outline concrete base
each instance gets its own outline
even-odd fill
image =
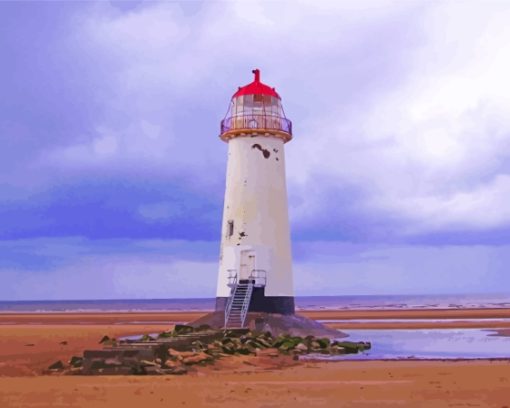
[[[247,316],[245,326],[252,331],[263,332],[270,331],[274,337],[283,334],[288,334],[296,336],[303,336],[312,335],[318,337],[341,338],[347,335],[337,330],[329,328],[314,320],[298,315],[290,315],[250,312]],[[195,327],[206,324],[215,329],[222,329],[224,326],[224,311],[217,311],[208,314],[188,324]]]
[[[276,314],[291,315],[295,312],[294,296],[265,296],[265,287],[255,287],[253,290],[252,297],[250,303],[249,312],[276,313]],[[228,297],[217,297],[215,309],[217,311],[224,311],[227,303]]]

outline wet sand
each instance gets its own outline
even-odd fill
[[[202,406],[232,407],[241,404],[246,407],[309,407],[315,405],[329,407],[345,406],[356,407],[393,405],[431,407],[475,406],[486,407],[510,407],[510,362],[481,360],[471,361],[360,361],[325,362],[295,362],[290,359],[270,359],[262,362],[255,357],[238,357],[222,360],[214,366],[201,368],[187,376],[143,377],[99,377],[42,375],[43,370],[56,360],[66,361],[71,355],[79,355],[84,349],[98,347],[98,341],[104,335],[119,336],[158,332],[171,328],[170,322],[185,322],[199,317],[202,313],[193,312],[165,313],[96,313],[0,314],[0,407],[137,407],[141,405],[197,407]],[[478,319],[482,325],[484,319],[510,317],[510,309],[471,309],[467,310],[325,311],[309,311],[300,313],[319,320],[448,318],[461,319]],[[500,324],[500,333],[510,335],[510,330]],[[460,322],[448,322],[450,328]],[[403,327],[412,323],[400,322]],[[371,323],[366,323],[364,327],[371,328]],[[344,323],[338,328],[347,328]]]
[[[510,309],[424,309],[408,310],[396,309],[394,310],[324,310],[298,311],[297,313],[306,317],[317,320],[342,320],[342,323],[326,323],[330,327],[340,329],[367,329],[418,328],[510,328]],[[172,311],[170,312],[140,312],[90,313],[0,313],[0,329],[6,325],[13,325],[26,324],[30,325],[39,324],[104,325],[171,325],[196,320],[208,312],[200,312]],[[357,319],[385,320],[412,319],[421,321],[410,322],[402,321],[358,322]],[[441,319],[455,319],[458,321],[433,321]],[[486,319],[508,319],[508,321],[491,321]]]
[[[493,407],[502,408],[509,405],[510,364],[506,362],[477,361],[473,362],[381,362],[309,363],[278,369],[257,370],[239,361],[240,368],[209,370],[179,377],[76,377],[65,376],[13,377],[0,378],[0,407],[138,407],[143,406],[170,407],[280,407],[374,407],[393,406],[416,407]]]

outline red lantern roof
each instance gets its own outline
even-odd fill
[[[244,95],[250,95],[254,94],[261,95],[269,95],[281,99],[277,92],[276,93],[275,88],[272,88],[267,85],[260,82],[260,69],[255,69],[251,72],[253,72],[255,77],[253,82],[243,87],[239,87],[238,91],[233,95],[233,98]]]

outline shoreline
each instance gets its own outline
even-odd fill
[[[437,309],[425,310],[421,309],[403,310],[399,309],[387,310],[351,310],[322,311],[310,310],[299,312],[297,314],[323,322],[327,327],[346,330],[353,329],[446,329],[476,328],[481,329],[499,329],[500,335],[510,335],[505,329],[510,329],[510,309]],[[171,311],[167,312],[54,312],[47,313],[39,312],[32,313],[22,312],[0,313],[0,330],[5,327],[24,325],[31,326],[44,325],[98,325],[165,326],[170,328],[175,324],[185,323],[203,317],[207,312],[185,311]],[[490,319],[509,319],[504,321],[496,321]],[[366,319],[371,321],[357,321]],[[405,321],[412,318],[414,321]]]

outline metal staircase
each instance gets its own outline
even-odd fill
[[[242,280],[237,283],[237,276],[235,276],[232,285],[231,283],[232,290],[232,294],[228,300],[225,311],[225,329],[232,328],[244,328],[245,320],[248,312],[253,290],[254,284],[254,280]]]

